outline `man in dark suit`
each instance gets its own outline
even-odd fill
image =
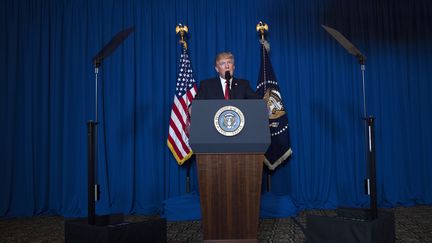
[[[234,56],[229,52],[221,52],[216,56],[215,63],[215,69],[218,73],[218,77],[201,81],[198,92],[194,99],[261,99],[251,88],[248,80],[234,78],[233,76],[235,68],[234,61]]]

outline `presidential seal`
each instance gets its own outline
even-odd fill
[[[266,101],[269,113],[269,119],[277,119],[282,116],[285,115],[285,111],[282,103],[282,99],[280,94],[278,90],[269,88],[266,92],[263,98]]]
[[[225,136],[234,136],[241,132],[244,126],[245,121],[244,116],[240,109],[236,107],[232,106],[224,106],[217,111],[214,117],[214,124],[217,131],[221,134]]]

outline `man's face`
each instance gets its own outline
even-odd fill
[[[225,74],[226,71],[229,71],[231,75],[232,78],[233,76],[233,75],[235,67],[233,60],[234,59],[228,58],[224,58],[219,60],[218,60],[217,64],[215,67],[215,69],[219,74],[222,78],[226,79]]]

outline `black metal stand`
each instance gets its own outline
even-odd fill
[[[95,121],[91,120],[87,122],[87,128],[88,150],[88,225],[95,225],[97,222],[95,202],[99,199],[99,186],[97,183],[97,165],[98,157],[97,159],[98,143],[97,135],[98,115],[98,78],[99,68],[101,64],[101,59],[94,62],[95,68]]]
[[[368,140],[367,145],[368,145],[367,150],[367,157],[369,173],[369,178],[366,179],[366,191],[370,198],[370,219],[373,220],[377,218],[378,216],[377,198],[376,173],[375,147],[374,134],[374,117],[366,117],[365,121],[367,129],[367,136]]]
[[[396,238],[395,236],[394,213],[391,211],[378,210],[377,203],[376,176],[375,146],[374,135],[374,117],[367,116],[366,107],[365,85],[364,78],[366,57],[361,54],[359,50],[337,31],[327,26],[321,26],[331,35],[351,54],[357,58],[361,66],[363,95],[363,112],[365,143],[365,158],[367,166],[367,178],[365,180],[366,192],[370,197],[370,209],[342,208],[337,208],[337,216],[307,215],[306,236],[306,243],[322,243],[345,242],[384,243],[394,243]]]
[[[97,125],[99,124],[98,119],[98,79],[99,69],[101,66],[104,59],[108,56],[127,38],[130,33],[134,31],[133,27],[122,31],[112,38],[110,42],[102,48],[96,56],[92,60],[94,65],[95,83],[95,115],[94,113],[95,121],[91,120],[87,122],[88,151],[88,224],[91,225],[99,224],[106,221],[105,219],[99,219],[96,215],[96,209],[95,204],[98,199],[99,201],[99,193],[100,191],[99,186],[97,183],[97,164],[98,160],[97,156],[98,152],[98,146]]]
[[[321,26],[345,48],[348,52],[356,57],[361,67],[362,81],[363,109],[363,118],[365,121],[365,144],[367,147],[365,150],[365,155],[367,167],[368,176],[365,180],[366,193],[370,196],[370,204],[369,215],[366,217],[372,221],[378,217],[377,202],[376,177],[375,145],[374,138],[374,117],[367,115],[366,107],[365,82],[365,65],[366,57],[349,41],[340,33],[336,30],[327,26],[323,25]]]
[[[356,56],[361,66],[362,80],[363,107],[363,119],[365,123],[365,146],[368,146],[365,149],[365,156],[367,167],[367,177],[365,180],[366,193],[370,198],[370,202],[369,215],[366,216],[370,220],[375,220],[378,216],[377,198],[376,181],[376,167],[375,152],[374,129],[374,123],[375,117],[367,115],[366,105],[365,84],[365,58],[360,52]]]
[[[129,28],[117,34],[93,59],[95,70],[95,120],[89,120],[87,124],[88,160],[88,218],[73,219],[65,221],[65,243],[72,243],[77,242],[88,243],[98,242],[105,243],[124,243],[155,242],[166,242],[166,219],[154,218],[141,222],[124,222],[123,214],[96,215],[96,201],[99,200],[99,187],[97,183],[98,141],[97,131],[98,119],[98,72],[103,60],[114,51],[119,44],[135,29]]]
[[[95,141],[96,135],[96,129],[97,123],[91,120],[87,122],[87,128],[88,150],[88,225],[95,225],[96,221],[95,204],[97,197],[97,191],[95,185],[95,173],[96,151],[95,147],[96,143]]]

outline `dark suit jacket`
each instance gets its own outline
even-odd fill
[[[223,91],[219,77],[201,81],[197,94],[194,99],[224,99]],[[234,78],[231,85],[230,95],[230,99],[260,99],[260,97],[251,89],[248,81],[243,79],[238,79]]]

